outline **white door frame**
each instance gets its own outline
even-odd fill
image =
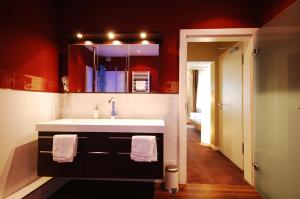
[[[181,29],[180,32],[179,60],[179,95],[178,106],[179,116],[178,114],[179,124],[178,130],[179,134],[179,162],[180,184],[186,184],[187,180],[187,148],[186,117],[186,81],[187,59],[187,43],[189,38],[197,37],[202,39],[202,41],[208,41],[212,38],[221,37],[226,40],[226,37],[251,37],[255,34],[258,29],[256,28],[231,28],[229,29]],[[253,143],[249,144],[251,145],[246,145],[251,148],[251,151],[253,151]],[[251,91],[253,83],[252,81],[250,85],[251,87]],[[250,99],[251,103],[254,99]],[[252,179],[250,184],[253,184]],[[253,158],[251,157],[251,163]],[[250,97],[253,95],[249,95]]]

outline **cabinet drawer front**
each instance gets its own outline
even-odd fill
[[[109,147],[111,146],[111,139],[110,141],[109,136],[105,133],[101,134],[103,133],[97,133],[99,134],[88,135],[87,143],[88,147],[92,148],[96,148]]]
[[[90,151],[87,153],[86,164],[86,176],[89,177],[95,177],[102,178],[109,177],[113,177],[114,173],[114,162],[112,153],[108,151]]]
[[[50,151],[39,151],[38,156],[38,176],[42,176],[67,177],[82,177],[83,175],[84,167],[83,154],[79,153],[75,156],[73,162],[69,163],[59,163],[55,161],[53,161],[52,152]]]
[[[144,179],[162,179],[163,177],[163,168],[161,158],[160,159],[159,157],[157,162],[136,162],[130,159],[130,153],[129,153],[122,152],[117,154],[116,159],[116,177],[119,178],[132,178],[139,179],[137,178]]]

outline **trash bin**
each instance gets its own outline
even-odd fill
[[[178,167],[175,165],[167,165],[165,168],[165,189],[171,193],[175,193],[179,190],[178,185]]]

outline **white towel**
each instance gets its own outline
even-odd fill
[[[78,139],[76,134],[63,134],[59,135],[54,135],[53,138],[53,145],[52,150],[53,160],[59,162],[59,163],[68,162],[73,162],[74,157],[76,156],[77,150],[77,145]]]
[[[131,153],[130,155],[132,160],[139,162],[148,162],[157,161],[157,148],[156,137],[154,136],[132,136],[131,149]]]

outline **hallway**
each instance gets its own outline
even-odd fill
[[[226,157],[221,153],[217,151],[213,151],[211,148],[204,146],[200,144],[200,133],[191,126],[189,124],[187,127],[187,178],[188,183],[213,184],[239,185],[248,185],[248,183],[244,180],[243,175],[243,171],[241,170],[233,163]]]

